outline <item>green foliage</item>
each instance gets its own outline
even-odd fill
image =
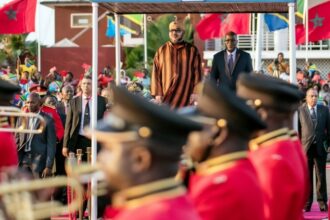
[[[132,48],[128,47],[125,48],[126,62],[126,67],[129,68],[133,68],[137,66],[137,65],[140,66],[143,61],[143,49],[144,51],[143,45],[140,45],[140,46]]]
[[[126,66],[125,71],[126,69],[126,75],[127,75],[131,78],[133,78],[133,75],[136,70],[140,70],[144,68],[144,62],[143,64],[144,56],[144,49],[143,45],[140,45],[140,46],[132,48],[130,47],[125,48],[126,62]]]
[[[191,25],[191,21],[190,18],[186,17],[186,19],[184,21],[185,32],[184,37],[185,41],[190,43],[193,44],[194,38],[194,28],[192,24]]]
[[[148,22],[147,33],[147,40],[148,66],[151,67],[152,65],[154,56],[159,47],[169,40],[168,27],[169,23],[175,20],[175,15],[161,15],[154,21]],[[125,62],[127,75],[131,76],[134,71],[144,69],[144,46],[143,45],[133,48],[125,48],[125,53],[126,57]],[[193,43],[194,35],[194,28],[191,23],[189,18],[184,21],[185,29],[184,40],[190,43]]]
[[[3,64],[14,66],[16,65],[16,61],[18,57],[24,53],[29,53],[33,56],[35,56],[37,52],[37,43],[36,41],[30,42],[26,42],[26,39],[27,35],[25,34],[23,35],[0,35],[0,42],[3,46],[1,47],[3,47],[0,51],[0,65]]]
[[[169,37],[168,26],[170,22],[175,20],[175,19],[174,15],[161,15],[163,16],[159,16],[156,20],[149,23],[147,28],[148,48],[147,46],[148,53],[148,57],[152,57],[153,58],[155,54],[159,47],[169,40]]]

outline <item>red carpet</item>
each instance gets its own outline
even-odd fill
[[[311,212],[304,213],[304,219],[307,220],[322,220],[327,218],[327,212],[321,212],[320,213],[319,208],[317,203],[313,203],[311,210]],[[69,217],[67,215],[63,215],[63,216],[52,217],[51,220],[69,220]],[[86,212],[85,214],[87,214]]]
[[[313,203],[311,210],[311,212],[308,212],[304,213],[304,219],[307,220],[321,220],[327,218],[328,213],[326,212],[320,212],[319,208],[317,203]]]

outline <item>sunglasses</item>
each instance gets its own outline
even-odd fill
[[[168,32],[172,33],[182,33],[182,30],[180,29],[173,29]]]
[[[237,40],[235,39],[226,39],[225,42],[235,42]]]

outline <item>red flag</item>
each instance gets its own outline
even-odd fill
[[[224,37],[227,32],[232,31],[238,34],[249,34],[250,30],[250,14],[244,14],[241,13],[237,14],[209,14],[204,17],[196,26],[196,31],[198,32],[199,36],[202,40],[212,39],[213,38]]]
[[[329,39],[330,37],[330,1],[328,1],[321,4],[319,4],[314,7],[309,9],[308,13],[309,37],[309,42],[313,42],[325,39]],[[303,24],[297,24],[296,27],[296,44],[301,44],[305,43],[305,28]]]
[[[33,32],[35,31],[35,20],[36,4],[36,0],[13,0],[0,8],[0,34],[19,34]]]

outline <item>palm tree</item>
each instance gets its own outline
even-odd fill
[[[169,40],[168,30],[168,26],[170,22],[175,20],[175,15],[161,15],[154,21],[148,22],[147,33],[147,38],[148,44],[147,46],[148,58],[147,58],[149,66],[152,66],[153,58],[158,48],[162,45]],[[135,69],[143,69],[143,45],[140,46],[133,48],[126,48],[125,51],[126,57],[125,62],[128,74],[131,75],[131,71]],[[186,17],[185,21],[184,19],[185,31],[184,40],[190,43],[193,43],[194,32],[194,28],[191,23],[189,17]]]
[[[28,53],[33,56],[37,55],[36,54],[37,48],[37,43],[36,41],[30,42],[26,42],[27,34],[23,34],[25,35],[0,35],[0,43],[1,47],[0,54],[0,65],[7,64],[5,65],[16,66],[16,62],[19,57],[23,54]]]

